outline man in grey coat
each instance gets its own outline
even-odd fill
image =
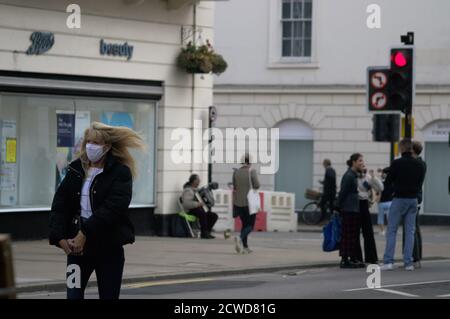
[[[235,248],[238,254],[239,253],[247,254],[252,252],[248,246],[248,236],[253,229],[256,218],[256,214],[250,214],[248,204],[247,195],[250,189],[250,188],[259,189],[260,185],[256,171],[251,169],[251,162],[250,155],[246,153],[243,157],[242,161],[242,166],[233,172],[233,185],[234,189],[233,198],[233,217],[238,217],[241,219],[242,225],[240,236],[235,237]],[[251,179],[251,185],[249,184]]]

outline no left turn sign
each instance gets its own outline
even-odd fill
[[[372,86],[377,89],[381,89],[385,87],[387,83],[387,79],[388,81],[386,74],[382,72],[377,72],[372,74],[371,81]]]

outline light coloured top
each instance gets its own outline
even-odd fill
[[[80,203],[81,207],[81,217],[88,219],[92,216],[92,210],[90,202],[90,193],[89,195],[91,184],[95,177],[96,176],[102,172],[103,172],[103,168],[97,168],[93,167],[88,169],[88,171],[82,187]]]
[[[364,176],[366,177],[359,176],[358,179],[358,196],[360,200],[368,200],[369,198],[369,190],[368,188],[364,186],[364,182],[367,182],[371,189],[372,189],[376,192],[382,193],[380,192],[382,192],[384,188],[383,184],[380,179],[379,180],[376,176],[372,177],[369,175]]]

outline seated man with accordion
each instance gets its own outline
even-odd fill
[[[214,198],[211,189],[217,189],[217,183],[212,183],[205,187],[198,189],[201,180],[197,174],[192,174],[187,182],[183,185],[182,202],[183,207],[187,214],[193,215],[199,219],[201,231],[201,238],[206,239],[211,239],[216,238],[210,234],[212,229],[218,218],[216,213],[211,212],[211,208],[214,204]]]

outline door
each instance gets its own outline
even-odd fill
[[[275,191],[295,193],[295,206],[296,210],[302,209],[303,207],[308,201],[304,196],[306,188],[312,188],[313,180],[313,141],[309,140],[279,140],[279,167],[278,171],[275,175]]]
[[[424,212],[431,214],[443,214],[450,215],[450,195],[448,191],[448,180],[450,173],[450,148],[448,143],[436,142],[426,142],[425,147],[425,160],[427,164],[427,171],[424,184]]]

